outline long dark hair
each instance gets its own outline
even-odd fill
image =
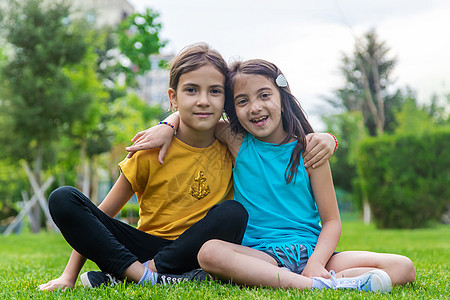
[[[298,142],[292,153],[290,160],[285,172],[285,178],[288,184],[295,178],[300,161],[300,154],[306,147],[306,134],[314,132],[306,117],[298,101],[292,94],[288,85],[285,87],[279,87],[276,82],[276,78],[282,73],[277,66],[272,63],[259,59],[248,60],[243,62],[239,61],[232,63],[229,69],[229,77],[227,87],[225,105],[225,111],[229,119],[231,128],[234,133],[245,133],[246,131],[239,121],[236,114],[234,104],[234,85],[239,74],[248,74],[261,75],[269,79],[279,90],[281,97],[282,120],[283,128],[287,134],[285,138],[280,144],[284,144],[293,138],[299,141]]]

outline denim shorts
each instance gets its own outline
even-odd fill
[[[299,245],[300,255],[298,255],[296,248],[293,244],[289,249],[285,249],[295,255],[296,257],[300,257],[300,261],[298,263],[293,259],[286,256],[285,252],[278,248],[275,249],[276,255],[272,248],[267,249],[262,251],[267,254],[274,258],[277,262],[278,266],[285,268],[294,273],[301,274],[306,266],[308,259],[307,248],[303,245]]]
[[[298,262],[291,257],[290,258],[286,256],[285,252],[278,248],[276,248],[276,254],[271,247],[270,249],[262,250],[261,251],[269,255],[275,259],[279,267],[284,268],[294,273],[301,275],[308,261],[308,256],[306,247],[303,245],[299,245],[300,254],[299,256],[295,246],[293,244],[291,247],[286,249],[296,257],[300,257],[300,261]],[[335,251],[332,256],[339,253]]]

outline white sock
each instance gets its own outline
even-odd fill
[[[139,279],[138,285],[150,284],[152,285],[156,284],[158,273],[152,271],[146,266],[145,265],[145,270],[143,275],[140,280]]]
[[[312,280],[313,280],[312,284],[312,288],[315,289],[330,288],[334,285],[333,284],[331,280],[332,279],[328,279],[320,277],[313,277]]]
[[[148,268],[148,265],[150,261],[149,259],[148,261],[144,262],[143,265]]]

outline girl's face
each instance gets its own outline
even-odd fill
[[[267,78],[261,75],[249,74],[239,74],[234,84],[234,105],[237,117],[244,129],[260,140],[269,143],[279,143],[285,138],[286,134],[283,128],[281,115],[282,111],[281,106],[281,96],[277,87]]]
[[[169,89],[169,97],[173,107],[178,109],[180,116],[180,123],[178,131],[180,135],[184,135],[182,139],[189,140],[197,140],[205,133],[209,134],[214,131],[214,127],[222,115],[224,106],[225,96],[225,76],[210,64],[206,64],[198,69],[181,75],[178,83],[177,90]]]

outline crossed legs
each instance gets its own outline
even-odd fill
[[[207,272],[223,280],[231,280],[235,283],[250,286],[264,286],[276,288],[301,288],[299,289],[311,288],[312,284],[312,279],[289,271],[278,267],[275,259],[263,252],[247,247],[218,240],[210,240],[203,245],[198,254],[198,260],[201,267]],[[402,284],[413,282],[415,278],[415,269],[410,259],[401,255],[378,253],[363,251],[345,251],[337,254],[331,257],[326,266],[327,271],[334,270],[337,277],[354,277],[375,269],[380,269],[386,272],[390,277],[393,284]]]

